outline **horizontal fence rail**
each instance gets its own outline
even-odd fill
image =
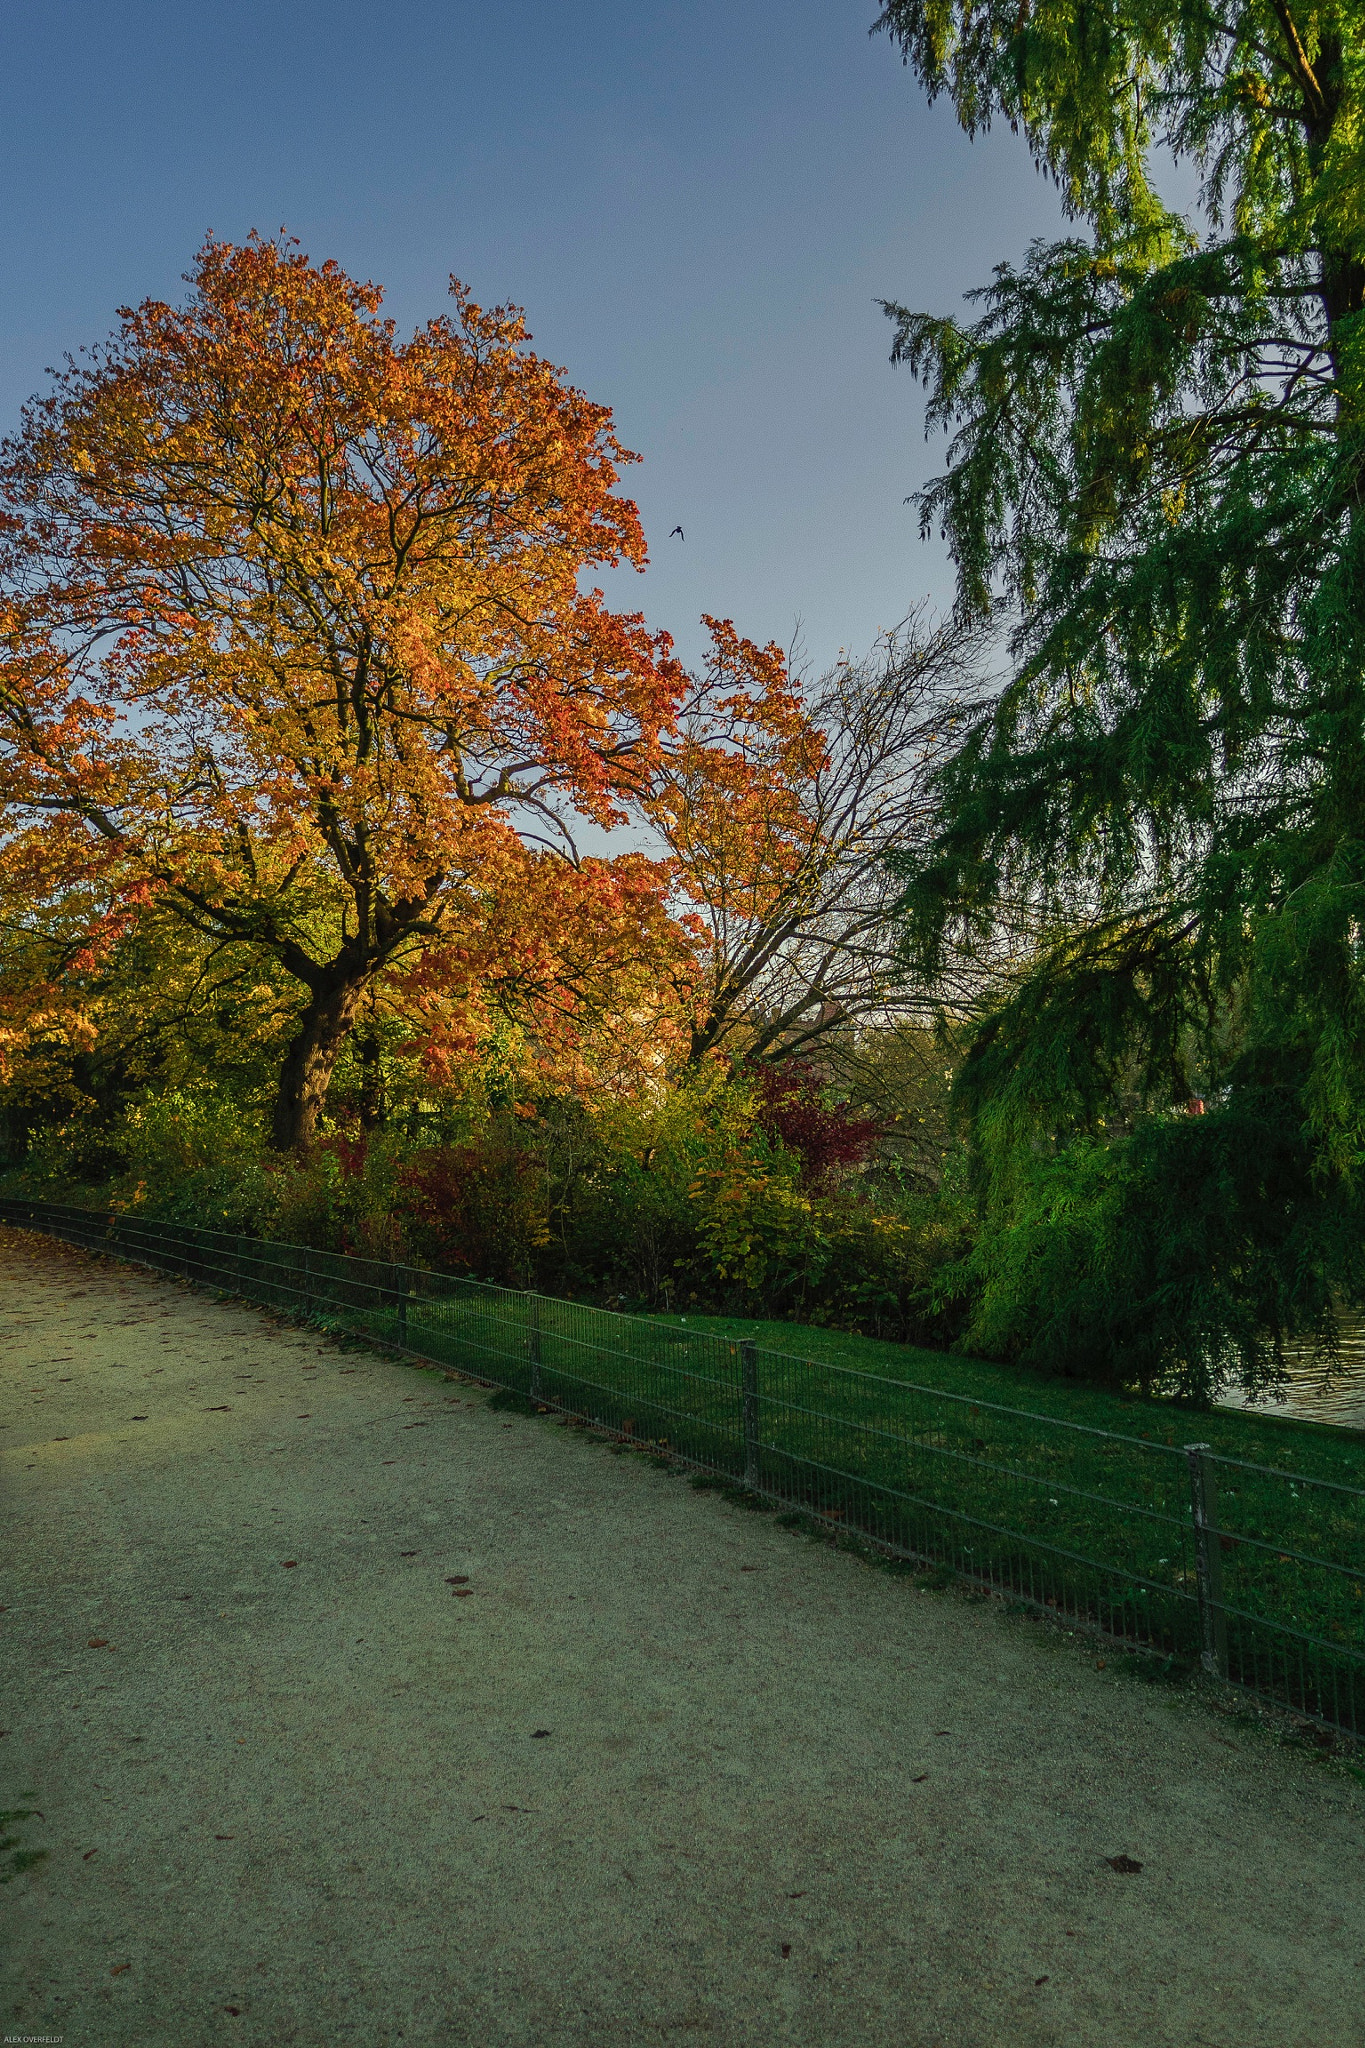
[[[159,1270],[471,1376],[735,1483],[884,1547],[1133,1647],[1199,1661],[1209,1673],[1354,1738],[1365,1730],[1365,1491],[1222,1456],[1201,1443],[1179,1446],[1133,1438],[656,1321],[388,1262],[68,1205],[0,1199],[0,1220]]]

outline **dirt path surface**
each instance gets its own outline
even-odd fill
[[[542,1418],[506,1417],[474,1389],[314,1338],[152,1277],[12,1233],[0,1238],[1,1460],[5,1493],[0,1806],[38,1808],[21,1837],[49,1857],[0,1891],[2,2035],[134,2048],[340,2043],[603,2048],[694,2041],[708,2048],[1148,2047],[1354,2048],[1365,2039],[1362,1790],[1184,1700],[1099,1672],[1078,1647],[828,1551]]]

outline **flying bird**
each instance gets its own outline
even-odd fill
[[[685,535],[681,525],[676,525],[669,535],[670,538],[675,537],[685,540]]]

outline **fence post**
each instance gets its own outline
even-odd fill
[[[400,1282],[400,1273],[404,1270],[393,1263],[390,1267],[390,1283],[395,1302],[397,1324],[396,1329],[397,1340],[400,1346],[406,1349],[408,1340],[408,1298],[405,1278]]]
[[[1212,1447],[1205,1442],[1184,1446],[1189,1469],[1201,1635],[1201,1661],[1204,1671],[1213,1677],[1227,1678],[1227,1644],[1226,1617],[1222,1599],[1221,1549],[1219,1533],[1216,1472],[1206,1457]]]
[[[527,1347],[530,1364],[530,1376],[529,1395],[533,1401],[539,1401],[542,1395],[541,1362],[542,1327],[541,1322],[541,1299],[534,1291],[527,1290],[526,1297],[528,1325]]]
[[[744,1450],[744,1485],[756,1490],[760,1483],[759,1397],[756,1341],[743,1339],[740,1345],[742,1400],[742,1430]]]

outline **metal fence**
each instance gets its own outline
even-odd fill
[[[1207,1672],[1354,1738],[1365,1730],[1365,1491],[1216,1454],[1208,1447],[1121,1435],[656,1321],[414,1268],[259,1239],[49,1203],[0,1200],[0,1219],[207,1286],[476,1378],[738,1484],[783,1506],[1133,1647],[1198,1660]]]

